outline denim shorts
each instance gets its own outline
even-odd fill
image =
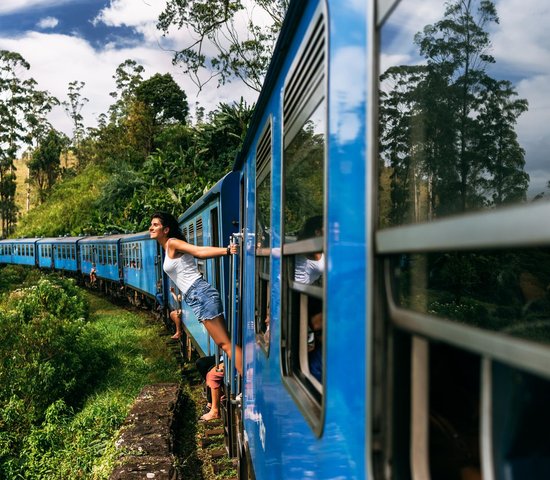
[[[223,306],[218,291],[202,278],[195,281],[187,291],[183,298],[187,304],[191,307],[195,315],[200,322],[211,319],[223,315],[224,311]]]

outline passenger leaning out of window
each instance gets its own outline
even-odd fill
[[[165,272],[179,289],[185,302],[191,307],[199,322],[203,324],[214,341],[231,359],[231,343],[224,320],[223,307],[218,291],[204,280],[196,265],[195,258],[203,259],[214,258],[237,253],[237,245],[231,245],[227,247],[199,246],[188,243],[181,232],[177,219],[169,213],[159,212],[152,216],[149,231],[151,238],[156,239],[166,253],[163,268]],[[240,346],[235,346],[235,367],[242,376],[242,352]]]

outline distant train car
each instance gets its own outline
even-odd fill
[[[230,236],[238,231],[238,173],[229,173],[205,194],[178,219],[184,235],[188,242],[197,245],[221,246],[229,244]],[[197,260],[199,270],[205,279],[220,292],[226,311],[230,302],[228,285],[229,271],[229,263],[227,257],[205,260]],[[197,321],[191,309],[184,302],[182,316],[182,320],[184,328],[200,354],[205,355],[215,354],[217,348],[214,342],[210,339],[204,326]],[[170,287],[176,287],[170,282]]]
[[[122,263],[123,279],[124,285],[147,296],[153,300],[158,299],[157,295],[162,295],[163,290],[162,285],[162,255],[160,247],[156,241],[151,239],[148,232],[142,232],[135,234],[125,235],[120,238],[120,247]]]
[[[10,261],[9,263],[22,265],[35,266],[36,262],[35,254],[36,250],[36,244],[39,238],[28,238],[24,239],[14,239],[2,241],[3,245],[7,247],[7,252],[11,251],[11,257],[7,256]]]
[[[75,272],[79,271],[79,247],[78,242],[84,237],[60,237],[56,238],[44,238],[37,241],[37,263],[40,268],[57,269],[55,270]]]
[[[82,275],[88,276],[92,270],[92,266],[95,265],[96,273],[98,279],[106,280],[110,284],[120,284],[123,277],[122,268],[119,261],[120,255],[120,242],[124,235],[106,235],[102,236],[91,236],[80,240],[80,267]]]
[[[0,263],[7,264],[11,264],[12,262],[12,256],[13,248],[12,244],[10,240],[0,240]]]

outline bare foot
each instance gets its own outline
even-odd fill
[[[219,412],[215,412],[211,410],[209,412],[205,414],[200,417],[200,420],[207,421],[217,419],[221,418],[220,417]]]
[[[171,336],[171,339],[177,340],[178,339],[181,337],[181,332],[176,332],[175,334]]]

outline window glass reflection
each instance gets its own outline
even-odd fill
[[[424,1],[420,9],[417,1],[403,0],[381,29],[379,103],[380,221],[381,227],[426,221],[453,214],[543,199],[549,196],[550,164],[547,159],[550,143],[547,127],[550,117],[550,63],[543,60],[550,57],[549,10],[540,2],[530,1],[520,4],[504,0],[463,2],[456,0],[445,2]]]
[[[286,307],[289,325],[289,341],[292,346],[291,369],[317,401],[321,401],[323,361],[323,292],[322,287],[325,262],[323,247],[324,227],[324,176],[326,121],[326,104],[323,99],[308,117],[304,115],[303,124],[286,148],[284,154],[284,221],[285,243],[294,243],[293,254],[285,253],[288,287]]]
[[[403,255],[396,259],[395,276],[397,289],[396,300],[402,307],[447,318],[457,322],[550,345],[550,249],[530,250],[491,252],[453,252],[407,255]]]
[[[326,126],[325,125],[325,102],[322,101],[295,136],[284,152],[285,172],[285,202],[284,217],[286,242],[295,241],[302,230],[307,219],[313,216],[323,214],[324,186],[324,147]]]

